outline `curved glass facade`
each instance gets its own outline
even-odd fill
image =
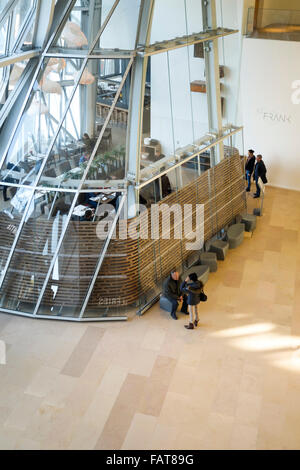
[[[223,0],[207,2],[196,0],[52,0],[45,2],[14,0],[0,3],[0,184],[2,188],[0,207],[0,311],[38,317],[81,320],[125,319],[128,311],[143,310],[159,293],[164,272],[162,265],[155,267],[152,281],[147,284],[143,267],[147,250],[152,252],[155,265],[161,249],[165,253],[162,240],[146,246],[139,229],[136,237],[129,237],[128,221],[139,216],[139,203],[149,210],[152,205],[168,199],[183,205],[182,189],[190,187],[204,200],[200,193],[204,180],[201,176],[235,152],[234,145],[241,129],[236,126],[233,102],[236,98],[238,80],[232,81],[225,62],[226,43],[231,47],[238,27],[224,23],[222,8]],[[178,264],[183,267],[187,257],[181,245]],[[219,47],[224,57],[219,59]],[[235,70],[232,59],[229,66]]]

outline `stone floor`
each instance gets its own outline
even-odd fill
[[[7,365],[0,366],[0,449],[285,449],[300,449],[300,193],[268,187],[265,200],[265,211],[252,238],[246,238],[242,246],[231,251],[224,262],[220,262],[218,272],[211,275],[206,288],[208,302],[201,305],[200,327],[193,331],[184,330],[186,317],[181,315],[179,321],[174,321],[156,305],[141,318],[134,318],[126,323],[82,324],[34,320],[0,314],[0,339],[7,343]]]

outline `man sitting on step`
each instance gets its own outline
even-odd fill
[[[182,294],[180,289],[181,283],[179,272],[175,269],[173,269],[168,277],[163,284],[163,295],[169,300],[172,305],[171,317],[175,320],[177,320],[176,312],[180,301],[183,301],[182,305],[181,312],[188,315],[186,296]]]

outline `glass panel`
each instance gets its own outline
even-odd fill
[[[0,109],[5,102],[7,98],[8,93],[7,88],[9,77],[9,71],[10,67],[1,67],[0,70]]]
[[[0,262],[1,278],[13,243],[28,201],[29,201],[32,194],[31,188],[19,188],[12,186],[7,186],[10,183],[14,184],[18,182],[19,172],[11,169],[1,173],[1,179],[6,182],[6,185],[2,187],[2,193],[3,199],[0,203]]]
[[[15,88],[17,84],[21,78],[27,65],[28,61],[21,61],[23,62],[18,62],[11,66],[4,67],[0,68],[0,106],[3,105],[8,98],[10,94]]]
[[[27,25],[25,33],[23,37],[23,41],[21,43],[20,41],[20,45],[19,49],[23,50],[30,49],[32,46],[33,37],[35,29],[36,21],[35,23],[37,13],[37,9],[35,8],[33,12],[29,21],[29,24]]]
[[[40,181],[41,185],[49,185],[72,189],[78,188],[94,148],[120,84],[128,63],[127,60],[118,61],[119,68],[110,79],[104,78],[106,65],[111,63],[110,59],[100,61],[96,59],[89,61],[81,79],[53,149],[52,155],[48,160]],[[123,180],[125,173],[125,157],[130,80],[130,75],[124,86],[116,107],[107,126],[84,184],[84,188],[106,188],[111,186],[114,188],[123,187]],[[97,84],[96,77],[100,67],[103,75]]]
[[[107,126],[102,139],[97,149],[97,152],[92,163],[83,188],[106,188],[104,187],[120,188],[124,187],[125,167],[126,147],[127,123],[122,122],[125,116],[127,116],[122,109],[115,108],[112,116]],[[98,124],[99,131],[101,130],[102,124]]]
[[[14,9],[13,15],[12,28],[12,34],[13,42],[15,42],[21,30],[25,20],[26,19],[28,14],[33,6],[34,2],[34,0],[21,0],[23,1],[19,1]]]
[[[24,61],[18,62],[13,65],[9,76],[9,80],[8,93],[9,93],[14,90],[14,89],[22,76],[28,62],[28,59]]]
[[[16,246],[0,293],[1,301],[1,307],[22,312],[33,313],[37,301],[61,234],[66,222],[67,217],[74,195],[69,193],[68,194],[42,191],[36,191],[32,202],[29,208],[23,228]],[[20,211],[24,210],[25,205],[32,193],[30,188],[21,188],[10,203],[15,209],[12,214],[18,221]],[[15,224],[13,219],[10,226]]]
[[[145,92],[145,97],[143,117],[143,129],[141,151],[141,163],[140,180],[145,181],[158,174],[163,170],[173,165],[176,160],[175,153],[175,146],[173,129],[171,91],[170,86],[169,63],[169,57],[167,53],[162,53],[149,58],[147,78]]]
[[[16,165],[21,169],[19,183],[32,185],[36,181],[36,177],[45,158],[50,144],[69,99],[82,62],[81,60],[68,60],[51,58],[45,61],[32,91],[28,102],[17,129],[3,165],[2,169],[8,168],[11,164]],[[53,147],[50,162],[52,163],[57,151],[57,147]]]
[[[242,121],[242,115],[238,116],[239,105],[238,101],[240,93],[240,77],[242,50],[242,41],[241,34],[234,34],[218,39],[221,89],[221,102],[223,122],[224,126],[230,123],[234,125],[239,125]],[[217,9],[218,24],[224,28],[240,29],[238,13],[238,9],[235,9],[234,13],[232,7],[229,12],[225,0],[218,0]]]
[[[8,25],[8,20],[4,22],[0,29],[0,56],[5,54],[6,50],[7,35]]]
[[[190,63],[189,48],[186,47],[169,52],[169,66],[171,90],[172,119],[173,125],[173,130],[175,142],[175,153],[178,155],[193,153],[193,148],[189,148],[194,141],[194,131],[192,110],[193,112],[190,88]],[[178,63],[181,66],[178,68]]]
[[[187,47],[188,53],[188,62],[190,70],[190,90],[192,113],[192,124],[194,135],[193,143],[199,146],[201,140],[209,130],[208,117],[208,105],[206,89],[205,66],[205,61],[197,56],[198,54],[197,47],[196,45]]]
[[[7,0],[0,0],[0,15],[4,9],[5,8],[7,4]]]
[[[194,46],[190,46],[153,56],[149,59],[145,91],[145,97],[143,117],[143,128],[141,152],[141,164],[140,181],[145,181],[182,160],[197,153],[202,144],[208,140],[204,137],[208,131],[208,112],[204,60],[198,57],[194,57]]]
[[[82,52],[87,51],[92,44],[97,34],[105,20],[115,0],[103,0],[105,1],[96,0],[93,2],[89,0],[77,0],[63,29],[58,38],[54,40],[52,49],[51,47],[49,52],[54,51],[73,50]]]
[[[115,217],[116,197],[110,201],[108,206],[109,199],[103,202],[106,206],[98,206],[97,213],[99,217],[93,215],[95,208],[86,205],[87,194],[80,194],[70,222],[48,283],[45,292],[38,314],[43,315],[55,315],[67,317],[78,317],[84,301],[99,258],[107,236],[106,230],[113,221]],[[99,226],[99,222],[102,222],[104,229],[103,232]]]
[[[99,49],[134,50],[135,48],[138,20],[141,0],[121,0],[117,6],[110,20],[102,34],[98,43],[93,51],[95,55]],[[104,0],[103,4],[107,12],[108,13],[114,2],[110,0]]]
[[[97,103],[108,106],[111,106],[123,77],[129,62],[129,59],[102,59],[97,62],[97,70],[99,77],[97,87]],[[130,79],[130,72],[117,103],[117,107],[124,109],[128,111],[129,105]],[[106,117],[100,113],[99,118]],[[89,61],[93,63],[96,61]]]

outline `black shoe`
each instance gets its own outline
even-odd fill
[[[5,203],[6,202],[10,200],[10,198],[4,198]]]
[[[253,197],[254,198],[260,198],[260,196],[255,194]]]
[[[249,190],[247,187],[246,192],[250,192],[250,188]]]
[[[176,313],[173,314],[172,312],[171,316],[174,320],[178,320],[178,316],[177,318]]]
[[[198,325],[198,320],[195,320],[194,322],[194,326],[197,327]]]
[[[185,325],[185,328],[190,330],[194,329],[194,324],[193,323],[189,323],[189,325]]]
[[[190,313],[188,311],[182,310],[181,309],[181,313],[186,314],[184,315],[188,315]]]

